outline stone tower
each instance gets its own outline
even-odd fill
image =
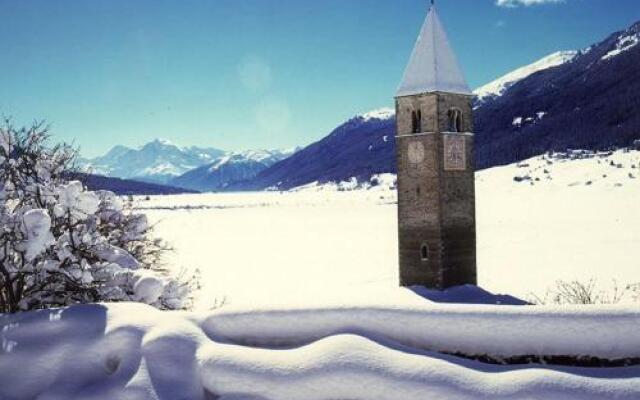
[[[443,27],[433,5],[422,28],[396,96],[397,135],[398,209],[400,285],[420,285],[440,289],[463,284],[476,284],[476,247],[473,131],[471,93],[449,44]]]

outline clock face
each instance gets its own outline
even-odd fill
[[[414,142],[410,142],[408,146],[408,157],[410,162],[415,164],[419,163],[423,161],[425,156],[425,152],[423,144],[420,142],[416,141]]]
[[[463,137],[459,136],[444,136],[444,169],[450,171],[464,171],[466,168],[466,156],[465,141]]]

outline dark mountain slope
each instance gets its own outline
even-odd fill
[[[377,117],[357,116],[337,128],[327,137],[299,151],[290,157],[275,164],[261,173],[253,180],[235,185],[235,189],[262,189],[270,187],[277,187],[283,189],[294,187],[315,181],[337,181],[351,177],[367,178],[373,174],[385,172],[394,169],[394,119],[386,117]]]
[[[120,195],[160,195],[190,193],[197,193],[196,191],[157,184],[123,179],[83,173],[70,173],[66,177],[71,180],[80,180],[90,190],[108,190]]]
[[[551,150],[563,150],[570,148],[597,149],[629,145],[640,136],[640,46],[636,45],[614,56],[606,57],[619,48],[626,38],[640,37],[640,22],[625,31],[617,33],[565,64],[536,73],[510,87],[504,94],[480,106],[475,112],[477,165],[479,169],[521,160]],[[516,118],[522,118],[522,124],[513,124]],[[538,113],[545,113],[542,118],[538,118]]]

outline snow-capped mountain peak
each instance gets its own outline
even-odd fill
[[[180,151],[184,150],[180,145],[175,144],[169,140],[160,138],[157,138],[152,141],[145,144],[139,147],[138,146],[138,150],[151,149],[168,149]]]
[[[156,138],[156,139],[151,142],[151,143],[158,144],[166,146],[169,146],[180,147],[178,146],[169,140],[168,139],[160,138]]]
[[[179,187],[202,191],[211,191],[226,190],[232,184],[241,181],[252,179],[265,169],[295,153],[299,149],[297,148],[282,150],[270,150],[260,149],[226,153],[212,162],[203,166],[189,171],[171,180],[171,184]]]
[[[90,173],[120,178],[133,179],[157,183],[167,183],[171,178],[208,163],[224,154],[224,151],[213,148],[181,147],[165,139],[156,139],[137,148],[130,148],[119,145],[114,147],[103,156],[83,161],[83,169]]]
[[[486,99],[502,95],[508,88],[519,81],[524,79],[537,72],[561,65],[571,61],[579,54],[585,53],[573,50],[568,51],[559,51],[551,54],[531,64],[519,68],[493,81],[478,88],[473,92],[477,97],[478,104],[483,103]],[[387,120],[395,117],[395,112],[394,108],[384,107],[356,116],[366,122],[373,120]],[[612,51],[613,56],[634,46],[638,41],[639,35],[628,35],[620,38],[618,49]]]
[[[378,109],[359,115],[365,122],[367,122],[373,119],[382,120],[387,120],[395,116],[395,109],[387,107],[382,108]]]
[[[511,86],[517,82],[537,72],[561,65],[574,59],[580,52],[572,50],[570,51],[560,51],[549,55],[529,65],[517,69],[491,82],[476,89],[474,93],[477,97],[479,101],[489,97],[500,96]]]
[[[292,154],[296,151],[296,147],[292,149],[271,149],[273,150],[262,149],[248,150],[240,153],[236,153],[244,158],[255,161],[263,162],[263,161],[274,158],[274,157],[279,158]]]
[[[519,68],[493,81],[478,88],[473,92],[480,103],[487,98],[498,96],[502,95],[507,89],[517,82],[537,72],[561,65],[571,61],[581,52],[573,50],[567,51],[559,51],[551,54],[531,64]],[[395,116],[395,112],[394,108],[384,107],[356,116],[366,122],[376,119],[379,120],[387,120]],[[618,50],[614,50],[619,52],[627,50],[638,42],[639,35],[628,35],[620,38]]]
[[[217,149],[193,146],[187,147],[178,145],[166,139],[156,139],[134,149],[120,145],[115,146],[103,156],[88,160],[82,159],[83,169],[92,174],[164,184],[171,183],[196,190],[217,190],[234,181],[251,178],[266,168],[296,152],[299,147],[283,150],[256,149],[238,152],[228,152]],[[193,176],[198,176],[198,183],[193,183]],[[213,181],[214,185],[208,185]]]

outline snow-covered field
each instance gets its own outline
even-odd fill
[[[138,206],[157,222],[157,233],[175,244],[172,266],[202,269],[202,289],[197,312],[161,312],[147,305],[128,303],[80,306],[0,316],[0,399],[5,400],[135,400],[219,399],[224,400],[277,400],[516,399],[640,399],[640,308],[635,304],[585,306],[521,306],[510,296],[494,296],[474,286],[461,287],[442,292],[397,288],[395,192],[390,189],[394,177],[386,175],[376,187],[357,188],[355,181],[336,185],[310,185],[294,192],[192,195],[140,199]],[[621,283],[640,281],[638,258],[640,215],[640,152],[617,153],[573,160],[541,156],[516,165],[486,170],[477,175],[479,275],[481,285],[495,291],[524,296],[530,291],[542,292],[557,279],[616,279]],[[583,368],[548,365],[494,365],[452,355],[489,356],[495,359],[528,356],[552,356],[631,361],[632,367]],[[227,298],[227,305],[213,311],[205,309],[217,299]]]
[[[395,191],[390,189],[393,178],[385,175],[380,186],[354,190],[354,184],[310,186],[291,192],[278,192],[160,196],[138,203],[157,225],[157,233],[175,245],[176,251],[171,258],[171,265],[201,269],[203,288],[199,304],[204,307],[223,298],[230,304],[351,304],[355,302],[420,302],[420,298],[409,291],[397,288],[397,245]],[[486,170],[477,174],[478,266],[479,285],[491,291],[526,298],[533,292],[542,297],[557,279],[588,281],[596,278],[602,291],[640,281],[640,151],[619,152],[609,155],[573,156],[583,158],[537,157],[518,164]]]

